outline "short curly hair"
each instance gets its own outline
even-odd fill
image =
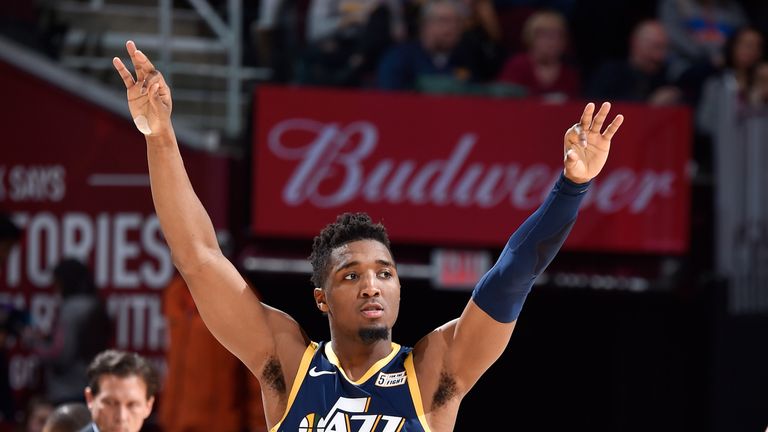
[[[324,282],[328,275],[328,267],[331,251],[338,247],[351,242],[361,240],[375,240],[385,245],[391,255],[390,243],[386,229],[381,223],[374,223],[368,214],[361,212],[354,213],[349,212],[338,215],[336,221],[325,226],[320,233],[313,241],[312,254],[308,257],[313,269],[311,280],[315,287],[322,287]]]

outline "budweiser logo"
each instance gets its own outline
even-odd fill
[[[530,210],[541,203],[562,170],[562,165],[534,163],[527,165],[512,161],[485,162],[473,159],[472,151],[480,145],[476,135],[468,131],[458,136],[449,153],[430,160],[397,159],[389,157],[371,157],[379,142],[379,134],[375,125],[364,120],[343,125],[336,123],[324,123],[308,119],[289,119],[276,124],[268,133],[268,147],[275,156],[283,160],[296,161],[296,166],[282,189],[282,197],[286,204],[293,206],[309,203],[320,208],[340,207],[357,200],[369,203],[378,203],[489,208],[508,205],[520,210]],[[595,180],[581,208],[591,206],[603,213],[627,212],[640,213],[658,199],[667,199],[673,196],[676,174],[671,170],[635,170],[625,166],[603,173]],[[293,138],[288,146],[286,136],[291,132],[306,138],[299,143]]]

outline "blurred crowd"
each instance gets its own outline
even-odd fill
[[[710,88],[727,76],[735,76],[744,104],[764,105],[765,84],[760,72],[768,67],[764,47],[766,5],[734,0],[658,0],[641,7],[618,8],[607,2],[484,0],[266,0],[259,3],[259,8],[246,36],[247,62],[274,69],[274,81],[319,86],[376,88],[386,90],[473,93],[501,96],[535,97],[555,101],[577,98],[643,102],[655,105],[685,104],[705,110],[712,105]],[[620,16],[611,16],[612,11],[621,11]]]
[[[763,42],[768,28],[768,3],[758,0],[662,0],[621,3],[604,0],[296,0],[243,1],[243,65],[269,68],[272,82],[298,85],[541,98],[554,102],[577,98],[641,102],[656,105],[685,104],[701,112],[702,120],[712,115],[718,86],[733,76],[740,104],[754,107],[765,106],[767,61]],[[56,58],[71,24],[58,16],[55,0],[40,0],[0,7],[1,32],[21,40]],[[213,7],[226,17],[228,1],[209,0]],[[187,1],[175,1],[173,7],[192,8]],[[698,128],[705,136],[713,133],[706,125]]]

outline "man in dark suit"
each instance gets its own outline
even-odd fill
[[[151,412],[159,384],[157,373],[148,361],[136,353],[109,349],[96,356],[90,365],[87,373],[89,384],[85,390],[85,397],[93,421],[79,432],[140,432],[144,422]]]

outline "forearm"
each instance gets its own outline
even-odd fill
[[[474,290],[472,298],[477,305],[499,322],[511,322],[517,319],[525,299],[535,280],[549,265],[564,243],[576,219],[579,207],[590,183],[576,184],[561,176],[544,202],[511,236],[494,266],[481,278]]]
[[[155,210],[160,222],[163,234],[176,264],[180,271],[194,267],[207,260],[211,252],[217,252],[219,248],[212,222],[202,204],[194,191],[186,172],[175,136],[172,130],[157,136],[147,136],[147,152],[151,189]]]

